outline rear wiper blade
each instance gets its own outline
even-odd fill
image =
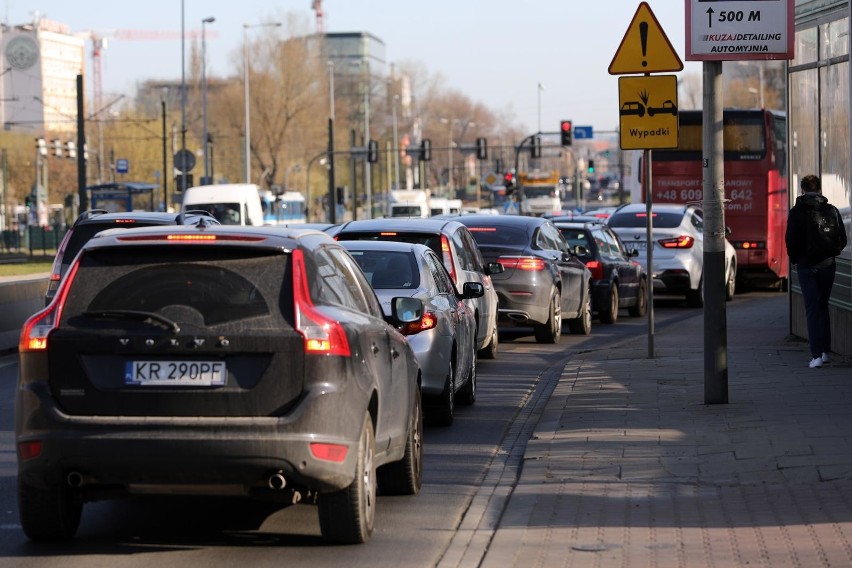
[[[131,310],[101,310],[99,311],[86,311],[83,315],[87,317],[117,319],[130,319],[140,321],[154,325],[158,325],[170,330],[175,333],[180,333],[180,326],[172,320],[161,315],[152,312]]]

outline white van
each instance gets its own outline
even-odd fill
[[[259,226],[264,224],[261,200],[258,186],[253,184],[220,184],[190,187],[185,190],[181,207],[181,212],[192,210],[204,210],[210,213],[223,225],[250,225]]]

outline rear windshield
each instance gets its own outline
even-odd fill
[[[418,206],[393,205],[391,209],[391,217],[420,217],[422,214],[422,208]]]
[[[647,216],[645,211],[639,212],[622,212],[612,215],[606,223],[612,227],[626,227],[630,228],[645,227]],[[675,228],[681,224],[683,217],[683,213],[677,212],[654,212],[652,215],[652,222],[654,227],[661,228]]]
[[[92,250],[83,256],[63,311],[63,321],[71,326],[91,324],[92,316],[82,316],[87,313],[114,314],[121,311],[153,312],[179,324],[201,327],[221,326],[240,321],[255,319],[260,322],[251,326],[267,327],[270,316],[292,304],[290,294],[282,294],[282,282],[286,284],[289,264],[276,254],[274,258],[254,251],[226,249],[202,250],[198,248],[168,247],[168,262],[164,262],[164,251],[144,248],[134,249],[130,255],[127,249]]]
[[[391,241],[426,245],[436,253],[440,257],[442,254],[440,234],[407,232],[382,231],[384,232],[342,232],[336,235],[337,240],[342,241]]]
[[[354,258],[364,272],[373,288],[377,290],[382,289],[413,289],[418,287],[420,283],[419,272],[414,255],[410,253],[391,251],[349,251],[350,255]]]
[[[242,216],[240,203],[194,203],[186,206],[187,210],[203,210],[209,213],[218,220],[221,225],[242,225]]]
[[[513,246],[526,246],[529,242],[526,231],[518,228],[502,226],[498,227],[494,226],[467,227],[478,245]]]
[[[126,229],[144,227],[156,225],[160,225],[163,223],[150,223],[142,221],[135,221],[131,223],[129,222],[116,223],[118,222],[110,222],[82,223],[74,227],[63,254],[63,264],[69,264],[79,252],[85,244],[95,236],[98,232],[116,228],[124,228]]]

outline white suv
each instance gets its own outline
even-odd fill
[[[646,203],[623,205],[609,217],[607,223],[618,235],[628,250],[635,249],[639,252],[635,259],[641,263],[652,277],[655,294],[668,295],[684,295],[690,306],[699,307],[704,305],[703,242],[703,217],[701,209],[694,205],[672,204],[652,204],[653,270],[649,270],[647,264],[646,219]],[[736,253],[732,245],[725,238],[725,294],[728,301],[734,296],[736,277]]]

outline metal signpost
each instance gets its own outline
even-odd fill
[[[650,76],[650,73],[681,71],[683,64],[647,3],[641,2],[608,69],[611,75],[645,74],[637,77],[619,77],[620,149],[643,149],[643,179],[646,207],[646,242],[647,274],[651,281],[648,287],[648,358],[654,358],[653,261],[651,173],[651,148],[676,148],[678,142],[677,95],[676,78],[672,76]]]
[[[725,271],[725,256],[723,109],[721,91],[722,61],[792,59],[794,50],[794,0],[765,0],[710,2],[699,0],[688,0],[686,7],[686,60],[703,61],[703,177],[702,181],[704,222],[703,230],[704,250],[703,255],[705,303],[704,334],[704,404],[724,404],[728,402],[727,332],[724,289]]]

